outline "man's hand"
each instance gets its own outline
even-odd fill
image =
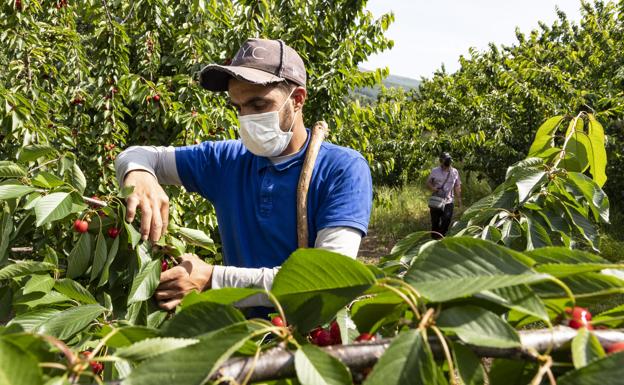
[[[140,230],[143,240],[149,239],[156,243],[166,231],[168,225],[169,203],[169,199],[155,177],[147,171],[137,170],[128,173],[124,181],[124,186],[134,186],[134,191],[127,199],[127,221],[132,222],[136,215],[137,206],[141,211],[141,223]]]
[[[182,262],[177,266],[164,272],[161,274],[160,283],[156,291],[155,296],[161,308],[168,311],[173,310],[181,301],[186,294],[195,290],[200,292],[210,288],[213,266],[206,263],[194,254],[187,253],[180,256]]]

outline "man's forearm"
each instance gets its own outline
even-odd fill
[[[181,181],[177,172],[174,147],[154,146],[132,146],[122,152],[115,160],[115,167],[118,181],[120,186],[123,186],[123,182],[125,177],[129,172],[139,170],[149,172],[157,178],[160,184],[167,185],[182,185]]]
[[[230,266],[214,266],[211,283],[211,289],[217,289],[227,287],[252,287],[266,290],[270,290],[275,276],[279,270],[279,267],[271,268],[245,268]],[[315,248],[321,248],[343,254],[353,258],[357,256],[361,239],[361,234],[358,230],[347,227],[336,227],[323,229],[319,232],[315,244]],[[265,295],[258,295],[239,302],[238,307],[262,306],[272,306],[272,304]]]

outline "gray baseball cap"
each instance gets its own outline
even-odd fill
[[[298,85],[305,87],[306,83],[306,73],[303,61],[296,51],[285,44],[282,40],[248,39],[237,52],[229,65],[209,64],[200,71],[200,83],[202,87],[212,91],[227,91],[229,78],[234,78],[254,84],[265,85],[289,80]]]

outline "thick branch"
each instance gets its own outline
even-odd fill
[[[276,348],[261,354],[254,366],[252,358],[233,358],[226,361],[212,377],[213,381],[223,378],[233,378],[240,382],[253,367],[251,382],[293,377],[295,376],[294,361],[294,352],[280,348]],[[537,359],[535,351],[542,353],[550,349],[558,350],[565,348],[576,335],[577,331],[565,326],[558,326],[552,331],[547,329],[541,330],[528,330],[519,332],[523,348],[491,348],[476,346],[468,346],[477,355],[482,357],[520,359],[533,361]],[[387,339],[376,342],[348,345],[332,346],[323,349],[341,361],[352,370],[356,372],[364,368],[373,366],[392,341]],[[615,342],[624,341],[624,332],[619,330],[597,330],[593,332],[604,347]],[[429,340],[433,354],[442,359],[443,353],[438,339],[431,336]]]

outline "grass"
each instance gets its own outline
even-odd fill
[[[388,254],[396,242],[402,239],[413,232],[430,230],[430,216],[427,204],[429,193],[425,186],[425,178],[403,187],[391,187],[383,186],[375,187],[375,199],[371,216],[368,236],[363,239],[359,254],[363,257],[371,259]],[[601,231],[600,252],[601,256],[614,263],[624,263],[624,214],[621,210],[612,210],[611,223],[602,227]],[[464,180],[462,191],[465,208],[492,191],[487,184],[471,176],[467,177],[460,172]],[[457,219],[462,213],[456,207],[453,219]]]
[[[387,255],[397,241],[416,231],[430,231],[430,215],[427,203],[430,193],[425,187],[425,178],[403,187],[394,187],[380,186],[375,188],[375,196],[368,234],[363,240],[359,255],[366,257],[376,257]],[[464,180],[462,188],[464,204],[469,205],[487,194],[491,191],[487,183],[478,181],[472,176],[466,177],[459,171]],[[454,220],[460,216],[461,211],[456,207],[454,214]]]

